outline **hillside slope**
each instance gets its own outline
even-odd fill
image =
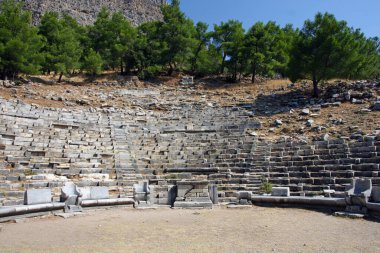
[[[88,25],[94,22],[98,13],[102,7],[106,7],[112,12],[120,11],[135,25],[140,24],[146,21],[156,20],[162,18],[160,7],[166,0],[64,0],[66,1],[58,0],[24,0],[25,5],[25,9],[32,11],[34,24],[38,24],[44,12],[51,11],[67,13],[76,19],[81,24]]]

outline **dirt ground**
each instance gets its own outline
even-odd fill
[[[287,209],[254,207],[247,209],[236,209],[216,208],[212,210],[173,210],[169,209],[147,210],[136,210],[125,208],[116,208],[105,210],[88,211],[83,215],[66,219],[59,217],[37,218],[24,220],[18,223],[0,224],[0,252],[79,252],[228,252],[362,252],[371,253],[380,252],[380,223],[364,220],[357,220],[336,217],[322,213],[298,209]]]

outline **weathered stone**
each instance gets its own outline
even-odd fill
[[[312,127],[314,123],[314,120],[313,119],[309,119],[308,121],[307,119],[306,126],[308,127]]]
[[[280,119],[276,119],[274,123],[275,127],[276,125],[277,127],[282,125],[283,123]]]
[[[25,192],[24,203],[25,205],[29,205],[42,204],[51,203],[52,199],[51,190],[49,189],[30,189],[26,191]]]
[[[373,202],[380,203],[380,187],[373,187],[372,190],[371,197],[371,201]]]
[[[309,115],[310,114],[310,110],[306,108],[307,109],[302,109],[301,114],[302,115]]]
[[[371,110],[374,111],[380,111],[380,101],[378,101],[372,105]]]
[[[91,187],[90,192],[91,199],[95,199],[93,200],[100,199],[108,199],[109,197],[109,192],[108,187]]]
[[[289,197],[290,195],[290,188],[288,187],[273,187],[272,190],[271,195],[274,196],[280,196]]]
[[[160,6],[166,2],[163,0],[134,0],[126,2],[121,0],[111,1],[107,0],[103,0],[96,3],[82,0],[66,0],[63,5],[59,0],[42,0],[38,1],[34,0],[27,0],[25,3],[25,9],[32,11],[33,17],[33,21],[36,25],[39,23],[42,15],[47,11],[64,12],[72,16],[81,24],[86,24],[84,25],[92,24],[95,20],[98,13],[102,7],[105,7],[111,11],[111,13],[118,11],[122,12],[133,24],[140,24],[147,21],[158,20],[162,18]]]

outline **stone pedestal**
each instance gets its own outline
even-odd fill
[[[212,208],[212,202],[209,193],[208,181],[177,181],[177,195],[176,199],[174,203],[174,207],[181,208]]]

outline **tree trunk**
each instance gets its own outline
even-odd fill
[[[196,65],[198,57],[199,54],[202,48],[203,43],[201,43],[198,47],[191,62],[191,69],[193,73],[195,73]]]
[[[254,62],[252,69],[252,79],[251,83],[254,84],[255,83],[256,69],[256,65]]]
[[[61,83],[63,74],[63,72],[61,72],[59,76],[58,83]]]
[[[319,93],[318,84],[319,83],[317,79],[314,77],[313,78],[313,97],[317,97],[315,98],[319,97]]]
[[[123,62],[121,58],[120,61],[120,73],[122,76],[124,72],[123,71]]]
[[[225,60],[227,55],[226,55],[224,52],[221,66],[220,73],[221,74],[225,73],[224,72],[224,70]]]
[[[172,64],[170,61],[169,66],[168,76],[172,76],[174,69]]]
[[[236,83],[237,79],[237,61],[235,61],[234,68],[234,77],[233,78]]]

